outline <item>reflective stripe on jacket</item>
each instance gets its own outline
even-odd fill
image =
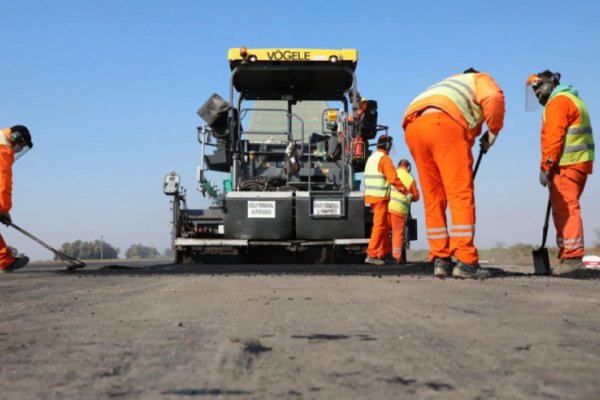
[[[390,197],[390,201],[388,205],[388,211],[403,214],[409,214],[411,202],[407,196],[403,194],[393,187],[391,187]],[[405,168],[397,168],[396,172],[398,177],[402,182],[406,188],[410,188],[414,181],[414,178],[410,174]]]
[[[441,96],[452,102],[460,111],[468,125],[469,129],[474,129],[483,122],[483,112],[482,107],[478,104],[475,89],[474,74],[459,74],[447,78],[442,81],[431,86],[415,98],[409,107],[406,114],[409,114],[413,104],[417,105],[422,101],[426,99]],[[433,102],[431,106],[436,106]]]
[[[379,164],[382,157],[387,155],[380,151],[376,151],[368,159],[365,168],[364,173],[365,195],[379,197],[387,197],[389,194],[390,186],[384,174],[379,171]]]
[[[595,155],[595,146],[592,131],[591,123],[588,110],[586,106],[580,98],[569,92],[559,92],[551,98],[544,109],[543,121],[546,122],[546,108],[550,102],[560,96],[565,96],[571,100],[579,110],[581,117],[579,123],[567,127],[566,133],[559,161],[559,165],[572,165],[587,161],[594,161]]]

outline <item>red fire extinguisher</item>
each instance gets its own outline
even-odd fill
[[[354,160],[363,160],[366,158],[365,151],[365,142],[362,136],[357,136],[352,139],[352,155]]]

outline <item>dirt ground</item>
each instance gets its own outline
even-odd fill
[[[251,399],[387,399],[408,398],[471,399],[600,399],[600,271],[591,271],[566,278],[527,276],[528,268],[505,268],[509,272],[484,281],[434,280],[431,268],[423,263],[406,266],[369,267],[361,265],[309,266],[156,266],[96,265],[74,273],[64,273],[56,267],[40,265],[0,276],[0,399],[163,399],[202,398]]]

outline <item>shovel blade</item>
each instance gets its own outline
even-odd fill
[[[537,275],[550,275],[550,265],[549,256],[547,248],[543,247],[532,251],[534,266],[534,273]]]

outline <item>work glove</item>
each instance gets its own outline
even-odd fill
[[[487,131],[481,136],[480,143],[480,147],[484,154],[485,153],[491,148],[495,141],[497,136],[498,135],[491,132]]]
[[[545,171],[541,170],[539,176],[539,181],[542,186],[546,187],[549,185],[550,181],[549,171]]]
[[[410,193],[406,196],[409,202],[412,202],[413,197],[412,193]]]
[[[4,224],[8,227],[11,222],[12,224],[12,220],[10,215],[9,212],[3,213],[4,212],[0,212],[0,223]]]

